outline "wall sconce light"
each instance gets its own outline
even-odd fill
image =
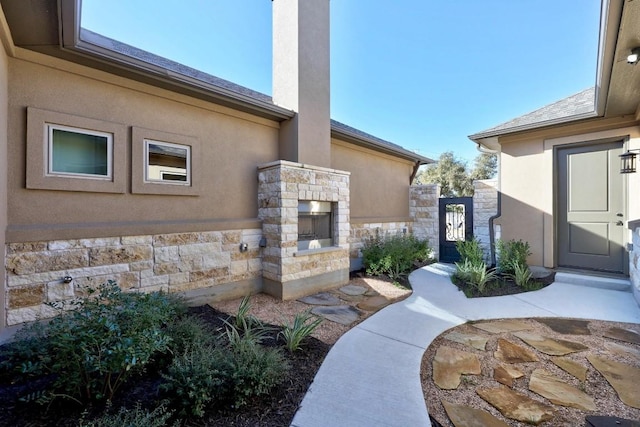
[[[630,149],[632,150],[627,150],[627,152],[619,156],[621,160],[621,167],[620,172],[621,174],[632,173],[636,173],[636,158],[637,154],[635,153],[640,153],[640,149]]]
[[[627,62],[630,64],[635,65],[640,59],[640,47],[636,47],[632,49],[631,48],[631,52],[627,57]]]

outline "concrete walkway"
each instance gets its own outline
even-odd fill
[[[420,382],[420,367],[423,354],[433,339],[446,330],[470,320],[523,317],[563,317],[607,320],[640,324],[640,309],[630,292],[564,283],[560,274],[555,283],[539,291],[508,296],[468,299],[449,280],[450,266],[435,264],[413,272],[410,279],[414,292],[408,299],[389,306],[364,321],[342,336],[326,357],[292,422],[292,427],[322,427],[431,426]]]

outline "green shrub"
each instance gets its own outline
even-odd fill
[[[532,280],[532,274],[529,268],[526,264],[515,263],[512,267],[514,272],[508,276],[515,282],[518,287],[526,288]]]
[[[470,285],[474,288],[481,294],[485,292],[489,284],[498,278],[494,269],[487,269],[486,264],[483,262],[476,264],[467,259],[464,262],[456,263],[457,270],[454,274],[455,278],[464,282],[465,283]]]
[[[431,251],[426,240],[421,240],[411,235],[397,234],[380,236],[378,232],[375,236],[367,239],[362,250],[364,266],[368,275],[387,275],[393,280],[406,276],[412,269],[415,262],[422,262],[428,260],[430,255]]]
[[[97,400],[110,400],[127,379],[143,370],[156,354],[167,351],[170,339],[162,329],[184,308],[180,300],[161,293],[142,294],[122,292],[115,282],[111,281],[90,292],[88,297],[72,303],[73,310],[65,310],[65,304],[55,304],[61,313],[45,324],[39,323],[25,327],[24,336],[43,342],[43,347],[38,353],[30,368],[24,369],[26,373],[32,372],[40,374],[49,373],[54,374],[56,379],[53,385],[53,395],[63,396],[81,402]],[[25,345],[22,350],[23,357],[30,345]]]
[[[480,242],[475,238],[469,241],[456,241],[456,248],[461,257],[461,262],[468,261],[475,265],[480,265],[478,264],[484,263],[484,253],[480,245]]]
[[[303,340],[307,337],[322,323],[323,319],[312,314],[310,309],[296,314],[292,323],[285,323],[282,330],[279,334],[285,342],[286,348],[291,352],[298,350],[301,346]]]
[[[527,264],[527,257],[531,255],[529,243],[521,240],[510,240],[506,242],[499,240],[495,243],[497,254],[497,268],[500,273],[506,275],[515,273],[515,265],[526,266]]]
[[[93,420],[89,421],[80,420],[79,427],[163,427],[167,425],[172,414],[162,405],[150,411],[141,409],[139,404],[133,409],[121,408],[117,413],[113,414],[107,413]],[[179,427],[179,422],[176,421],[173,425]]]
[[[188,315],[180,317],[168,324],[165,330],[170,339],[168,347],[172,354],[182,354],[190,349],[195,344],[213,344],[215,336],[217,331],[212,330],[203,320],[196,316]]]
[[[228,383],[231,370],[224,349],[210,345],[194,344],[183,353],[175,357],[168,369],[167,373],[163,375],[164,383],[159,387],[162,391],[166,392],[171,404],[179,409],[180,415],[202,417],[208,404],[229,394]]]
[[[231,394],[235,407],[245,406],[251,398],[268,393],[273,388],[278,385],[289,367],[284,357],[277,348],[266,348],[259,345],[256,341],[245,336],[240,337],[236,335],[237,339],[232,340],[229,345],[226,362],[230,365],[230,384]]]

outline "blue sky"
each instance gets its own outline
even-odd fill
[[[331,0],[331,114],[334,119],[434,159],[444,151],[453,150],[459,157],[471,161],[478,153],[467,135],[483,130],[595,85],[600,0]],[[264,93],[271,95],[271,0],[83,0],[82,24],[88,29]]]

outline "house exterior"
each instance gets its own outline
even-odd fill
[[[470,136],[471,140],[481,147],[499,152],[499,171],[500,212],[493,222],[494,232],[499,232],[502,239],[521,239],[529,242],[533,252],[528,262],[538,265],[630,275],[637,300],[640,289],[638,273],[638,220],[640,216],[640,173],[620,174],[620,155],[640,148],[640,65],[627,63],[627,57],[640,43],[640,3],[631,1],[603,0],[596,85],[577,94],[505,123]]]
[[[164,290],[206,295],[213,300],[264,291],[287,300],[346,282],[364,238],[376,231],[419,231],[424,238],[425,210],[410,208],[410,183],[419,166],[433,161],[398,146],[329,119],[329,1],[274,0],[273,5],[274,88],[272,98],[80,28],[80,0],[0,0],[0,247],[4,248],[4,270],[0,277],[0,329],[53,314],[47,302],[79,297],[85,288],[113,279],[126,289],[136,291]]]

